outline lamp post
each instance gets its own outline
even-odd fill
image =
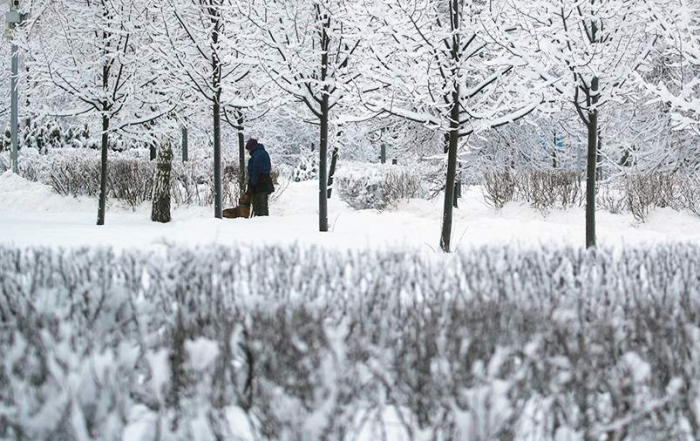
[[[10,80],[11,94],[11,133],[12,151],[11,155],[12,169],[14,173],[18,173],[18,131],[19,127],[18,116],[18,74],[19,64],[18,47],[12,40],[11,51],[11,76]],[[25,16],[19,12],[19,0],[9,0],[10,5],[10,9],[6,14],[7,31],[6,35],[9,39],[13,40],[12,32],[17,25],[21,23]]]

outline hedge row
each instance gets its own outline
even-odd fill
[[[157,252],[114,252],[107,250],[0,249],[0,438],[23,440],[213,440],[226,439],[309,440],[398,439],[491,440],[619,440],[700,439],[700,246],[668,245],[645,249],[608,250],[485,248],[451,256],[428,256],[405,252],[343,252],[277,247],[246,250],[222,248],[171,248]]]
[[[597,183],[597,206],[606,211],[614,213],[629,212],[640,222],[646,221],[651,210],[655,208],[668,208],[700,215],[700,174],[687,173],[652,172],[654,173],[632,173],[609,180]],[[586,189],[585,177],[581,173],[566,171],[498,171],[483,174],[482,189],[485,200],[489,205],[501,209],[507,202],[516,201],[527,202],[534,208],[544,213],[556,208],[566,208],[585,205]]]
[[[50,185],[58,194],[76,196],[98,196],[100,187],[100,158],[98,153],[84,150],[75,150],[63,149],[55,152],[51,151],[46,155],[32,154],[23,155],[20,165],[19,174],[26,179]],[[109,197],[123,201],[133,208],[152,199],[154,184],[156,163],[146,158],[128,154],[112,153],[112,157],[109,161],[107,188]],[[173,203],[179,205],[192,205],[209,206],[214,202],[213,162],[207,158],[194,158],[186,163],[178,161],[173,162],[171,193]],[[236,206],[239,192],[237,177],[239,172],[237,161],[226,159],[223,162],[223,201],[226,206]],[[7,157],[0,157],[0,173],[11,167]]]
[[[621,176],[598,184],[597,207],[612,213],[629,212],[642,223],[654,208],[668,208],[700,215],[700,174],[654,172]],[[415,168],[370,164],[346,163],[340,165],[334,181],[340,198],[356,209],[376,209],[381,211],[395,209],[402,200],[427,196],[429,186],[437,182],[444,186],[444,178]],[[580,173],[565,171],[506,171],[486,172],[482,177],[481,187],[485,201],[497,209],[512,201],[526,202],[544,214],[553,209],[585,205],[585,181]],[[98,153],[81,149],[61,149],[46,155],[26,153],[20,162],[20,175],[30,180],[42,182],[52,186],[59,194],[96,196],[99,191],[100,159]],[[124,201],[133,207],[151,199],[154,182],[155,163],[132,153],[113,153],[109,168],[108,189],[110,197]],[[177,161],[173,163],[172,199],[175,204],[208,206],[213,204],[213,164],[210,158],[198,157],[184,163]],[[223,162],[224,202],[226,206],[236,205],[239,192],[237,177],[239,172],[236,158],[225,158]],[[0,173],[10,168],[9,154],[0,154]],[[298,170],[293,172],[292,180],[301,180]]]
[[[361,163],[346,163],[341,165],[339,170],[334,179],[341,199],[346,202],[353,208],[358,210],[367,209],[375,209],[380,211],[395,209],[401,201],[413,198],[423,197],[426,193],[423,188],[421,175],[416,172],[416,170],[401,166]]]

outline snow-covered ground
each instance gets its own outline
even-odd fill
[[[318,191],[316,181],[289,184],[271,205],[271,217],[240,220],[213,219],[213,209],[202,207],[174,208],[173,222],[164,225],[150,222],[150,206],[145,204],[135,211],[115,203],[109,203],[105,226],[95,226],[97,202],[94,198],[63,197],[54,193],[45,185],[25,180],[9,172],[0,175],[0,243],[20,246],[41,245],[66,247],[94,245],[124,248],[138,248],[167,243],[197,245],[214,243],[240,245],[294,243],[319,245],[338,248],[385,248],[408,247],[429,251],[437,249],[442,209],[442,198],[433,201],[413,200],[401,204],[397,211],[379,213],[373,210],[355,211],[334,195],[329,204],[330,233],[318,233],[317,201]],[[579,245],[584,243],[584,208],[551,211],[546,217],[525,204],[511,203],[501,210],[490,208],[484,202],[479,188],[469,188],[455,213],[453,243],[456,248],[494,244],[515,243],[522,244],[555,243]],[[597,213],[599,244],[612,245],[683,241],[700,242],[700,217],[663,208],[651,213],[648,222],[640,224],[630,215],[615,215],[601,211]]]
[[[332,232],[322,234],[317,232],[317,190],[315,182],[308,182],[292,184],[279,194],[279,199],[270,205],[273,215],[268,218],[258,218],[243,220],[221,220],[213,219],[211,209],[204,207],[179,208],[174,210],[174,221],[168,224],[156,224],[150,221],[150,207],[146,204],[134,211],[115,202],[110,205],[107,215],[107,225],[101,227],[95,226],[96,206],[96,200],[92,198],[77,198],[60,196],[52,192],[50,188],[42,184],[28,181],[8,172],[0,176],[0,245],[16,245],[21,246],[40,245],[56,247],[66,247],[92,245],[111,246],[119,249],[132,248],[151,248],[156,247],[165,242],[185,245],[224,244],[247,246],[258,244],[291,244],[297,242],[303,245],[320,245],[337,249],[351,249],[410,247],[420,249],[429,254],[435,249],[440,227],[441,203],[440,198],[434,201],[414,200],[403,203],[396,211],[380,213],[371,210],[355,211],[338,199],[336,194],[330,204],[330,217],[332,228]],[[625,336],[619,340],[610,340],[610,344],[617,345],[622,341],[629,342],[634,340],[627,336],[634,334],[643,335],[643,328],[627,328],[633,323],[638,323],[633,318],[637,312],[633,309],[627,310],[620,305],[627,304],[625,294],[635,299],[647,299],[648,303],[641,303],[641,306],[662,305],[670,309],[660,315],[660,320],[664,320],[664,317],[672,317],[681,316],[681,306],[675,302],[662,302],[655,305],[655,297],[648,294],[658,289],[663,294],[682,292],[690,291],[689,298],[693,298],[697,284],[694,269],[698,266],[691,263],[680,269],[678,273],[659,278],[663,283],[656,285],[649,284],[646,275],[650,268],[656,268],[649,264],[654,261],[654,256],[649,257],[646,261],[633,258],[635,264],[624,266],[616,266],[609,261],[601,260],[608,265],[608,277],[601,278],[597,276],[598,272],[591,270],[582,270],[578,275],[574,276],[572,263],[560,254],[557,258],[562,260],[557,262],[557,266],[547,265],[556,260],[550,260],[544,259],[545,264],[539,268],[545,270],[536,272],[539,276],[532,279],[521,285],[519,283],[521,271],[515,270],[502,272],[516,275],[512,278],[507,280],[503,285],[486,283],[482,284],[473,283],[478,279],[484,277],[488,279],[491,274],[495,275],[493,279],[500,277],[498,271],[492,269],[499,267],[490,267],[492,270],[475,273],[471,283],[464,283],[456,281],[453,287],[462,286],[476,287],[482,290],[487,296],[495,291],[495,286],[506,286],[510,288],[504,292],[509,292],[515,289],[527,289],[531,290],[522,294],[522,298],[536,298],[529,295],[538,290],[538,283],[562,290],[562,298],[577,299],[572,296],[584,288],[592,293],[606,293],[602,296],[592,295],[588,298],[595,307],[590,307],[590,311],[596,311],[601,316],[595,316],[597,321],[587,322],[588,330],[582,334],[590,332],[589,341],[597,345],[599,336],[604,334],[596,334],[592,329],[599,329],[607,336],[607,328],[599,325],[612,316],[617,317],[616,321],[620,334]],[[541,243],[571,244],[580,246],[584,242],[583,229],[584,210],[580,208],[554,211],[545,217],[525,204],[511,203],[501,210],[495,210],[485,205],[479,188],[473,188],[465,192],[466,197],[461,201],[461,208],[456,210],[455,229],[455,243],[458,248],[464,248],[489,244],[496,244],[519,243],[525,245],[529,245]],[[510,387],[517,388],[514,378],[518,378],[517,384],[521,384],[521,378],[526,378],[520,371],[509,373],[499,373],[498,360],[506,360],[509,349],[502,352],[497,351],[491,360],[484,360],[490,373],[492,369],[498,373],[485,375],[479,371],[484,368],[474,367],[475,377],[480,379],[474,385],[465,386],[463,395],[473,407],[468,411],[462,411],[456,407],[452,410],[455,416],[455,420],[459,426],[460,433],[476,433],[480,430],[484,433],[490,433],[501,424],[513,424],[517,433],[516,439],[520,441],[540,440],[544,438],[541,431],[546,423],[545,413],[549,412],[548,408],[540,406],[539,398],[530,401],[522,413],[523,417],[518,417],[515,423],[509,422],[510,413],[513,409],[504,397],[511,395]],[[142,354],[139,349],[142,342],[133,340],[133,336],[123,337],[120,344],[115,350],[111,342],[108,346],[115,352],[106,351],[102,353],[85,351],[83,358],[75,357],[75,349],[66,345],[61,345],[61,339],[47,332],[41,334],[42,341],[44,346],[50,348],[49,355],[57,360],[70,360],[59,366],[69,366],[64,370],[58,369],[53,383],[45,387],[49,390],[56,391],[50,404],[57,403],[62,406],[65,395],[65,400],[74,399],[76,404],[72,404],[73,424],[77,427],[87,426],[83,419],[80,399],[84,398],[86,408],[93,403],[89,400],[95,397],[104,397],[96,392],[97,388],[92,385],[104,380],[106,385],[110,374],[123,374],[122,368],[132,370],[136,373],[136,353],[140,358]],[[700,218],[688,214],[675,212],[671,210],[657,210],[651,214],[648,223],[639,224],[629,215],[614,215],[600,211],[598,215],[599,227],[599,243],[607,245],[612,245],[650,243],[682,241],[700,242]],[[386,404],[366,401],[361,401],[365,398],[357,398],[357,407],[353,409],[356,413],[353,417],[358,422],[353,425],[352,439],[363,441],[382,439],[389,441],[424,440],[433,439],[434,425],[420,430],[415,415],[405,404],[392,404],[391,400],[387,400]],[[184,347],[188,355],[184,362],[188,369],[200,376],[199,383],[193,383],[192,390],[198,390],[202,397],[207,396],[201,403],[197,401],[201,396],[188,397],[188,409],[196,409],[192,414],[187,414],[183,424],[196,435],[190,438],[194,441],[214,438],[210,435],[213,424],[210,419],[208,399],[209,393],[204,389],[197,389],[201,385],[214,384],[208,375],[212,375],[219,345],[216,340],[207,338],[190,339],[184,342]],[[683,384],[677,378],[667,387],[659,390],[670,390],[668,396],[664,395],[658,397],[653,394],[659,391],[649,386],[649,378],[653,375],[649,364],[641,359],[635,352],[628,352],[618,365],[614,357],[607,361],[613,364],[605,365],[608,372],[612,372],[611,378],[616,378],[616,372],[629,372],[625,364],[630,360],[630,366],[634,365],[637,372],[643,373],[635,377],[638,384],[634,390],[637,395],[629,402],[650,403],[649,406],[656,406],[660,409],[666,407],[666,400],[676,400],[680,402],[683,397],[677,396],[676,386],[670,386]],[[125,441],[140,441],[148,439],[153,439],[158,431],[165,427],[168,420],[162,418],[170,418],[167,408],[160,413],[146,406],[143,401],[132,401],[125,401],[125,413],[124,428],[119,428],[121,435],[121,439]],[[403,296],[410,292],[417,293],[429,292],[430,289],[434,289],[429,275],[424,278],[428,280],[426,287],[415,286],[404,279],[391,274],[381,276],[378,280],[384,280],[392,282],[397,279],[401,285],[410,286],[405,293],[391,284],[383,285],[364,278],[363,269],[358,269],[357,273],[362,275],[365,288],[355,288],[363,283],[352,283],[357,279],[353,279],[350,272],[340,272],[342,280],[350,283],[351,289],[340,288],[341,284],[334,284],[334,279],[331,277],[321,291],[330,292],[334,289],[347,293],[357,289],[358,294],[357,298],[362,302],[366,301],[366,296],[361,294],[369,290],[379,293],[385,293],[392,299],[391,295]],[[174,326],[167,316],[169,312],[164,310],[160,311],[156,305],[148,302],[158,303],[155,299],[167,299],[166,304],[172,301],[169,289],[173,284],[149,282],[152,286],[157,287],[149,295],[149,299],[139,297],[138,306],[132,309],[136,317],[140,314],[145,318],[150,316],[153,322],[143,321],[152,325],[144,325],[144,329],[153,329],[154,335],[164,335],[172,331]],[[144,384],[151,384],[147,390],[147,397],[157,397],[153,400],[165,400],[161,394],[165,394],[163,385],[169,381],[170,360],[168,343],[159,342],[159,346],[154,344],[152,348],[143,346],[147,365],[153,375],[149,377],[144,377]],[[72,301],[72,297],[56,295],[62,292],[68,292],[66,288],[61,288],[57,285],[64,283],[68,286],[75,282],[74,277],[81,277],[82,272],[69,270],[65,273],[69,275],[65,281],[54,284],[52,278],[46,279],[51,282],[49,287],[43,286],[36,291],[40,296],[33,300],[42,307],[53,320],[47,320],[47,323],[61,323],[61,313],[67,311],[73,311],[72,303],[70,308],[66,307]],[[252,440],[259,439],[256,434],[260,431],[255,425],[265,424],[258,417],[254,412],[246,413],[238,407],[231,405],[224,408],[223,413],[217,417],[227,425],[227,431],[237,437],[228,439]],[[106,344],[104,339],[112,340],[112,329],[116,329],[110,320],[122,322],[121,314],[109,315],[115,310],[122,310],[114,306],[120,301],[126,301],[128,293],[126,287],[131,285],[120,277],[114,277],[114,283],[107,294],[102,290],[102,295],[108,297],[115,303],[104,309],[98,306],[95,317],[101,311],[101,320],[106,321],[96,330],[102,336],[97,338],[95,348],[100,348],[100,344]],[[301,413],[298,420],[291,421],[311,433],[318,433],[327,415],[336,408],[326,407],[325,399],[319,401],[313,412]],[[569,323],[564,323],[567,317],[573,317],[576,312],[572,310],[567,310],[565,304],[557,301],[553,305],[546,304],[546,294],[543,298],[545,304],[539,304],[533,310],[551,311],[551,317],[545,314],[538,317],[547,322],[549,326],[561,326],[563,330],[568,327]],[[362,366],[363,361],[352,367],[364,375],[369,372],[368,367],[382,369],[392,366],[399,366],[398,361],[402,355],[393,353],[385,347],[379,346],[367,352],[373,355],[373,350],[379,348],[378,353],[382,355],[372,362],[367,362],[367,366]],[[277,406],[274,411],[283,416],[295,416],[293,408],[298,402],[283,393],[266,395],[266,399],[274,399]],[[6,284],[16,290],[15,298],[23,298],[21,293],[29,289],[25,284],[34,284],[34,278],[25,276],[25,274],[32,274],[27,265],[22,265],[24,272],[13,278],[14,282]],[[542,345],[542,347],[552,347],[552,353],[544,357],[544,352],[536,354],[543,360],[555,360],[557,369],[566,369],[569,365],[575,368],[586,369],[578,367],[564,356],[557,353],[556,345]],[[388,317],[392,314],[399,314],[387,322],[386,327],[377,327],[376,330],[396,332],[399,336],[405,323],[401,320],[397,320],[399,315],[402,319],[408,317],[401,307],[395,312],[387,311]],[[320,384],[332,384],[335,378],[333,373],[334,365],[323,362],[321,369],[329,369],[329,371],[312,378]],[[245,287],[251,284],[242,277],[236,277],[240,274],[250,275],[257,273],[251,272],[236,273],[232,270],[228,277],[232,280],[243,280],[240,285],[229,283],[221,286],[240,288],[243,295],[247,292]],[[60,336],[69,342],[71,336],[78,336],[75,330],[81,329],[78,324],[66,322],[65,326],[60,330],[65,333]],[[195,282],[192,286],[192,299],[204,299],[210,297],[202,295],[202,292],[223,292],[214,290],[206,291],[209,285],[197,285]],[[25,353],[21,342],[10,350],[4,350],[0,352],[21,359],[28,365],[33,364],[24,361]],[[626,273],[631,283],[618,283],[623,280],[615,271],[615,268],[625,268],[630,272],[639,271],[640,277],[631,277]],[[545,281],[552,275],[546,272],[546,268],[556,268],[558,280],[565,281],[555,285]],[[466,325],[469,321],[457,321],[452,324],[459,327],[460,331],[455,335],[469,335],[470,328]],[[439,260],[439,265],[442,269],[448,266],[442,263],[451,261],[440,256],[431,254],[426,261]],[[165,280],[172,275],[166,271],[161,274],[157,271],[144,271],[148,276],[149,281],[152,274]],[[268,342],[263,334],[252,337],[257,348],[265,348],[262,342]],[[630,415],[636,417],[649,413],[646,406],[639,409],[630,410]],[[435,373],[430,375],[443,376],[447,371],[440,370],[445,366],[437,362],[430,367],[435,366]],[[558,431],[557,439],[579,439],[572,435],[566,438],[568,427]],[[327,328],[328,335],[346,335],[331,326]],[[32,427],[45,427],[28,418],[22,422]],[[429,271],[413,273],[409,272],[404,274],[410,274],[420,280],[420,276],[433,274]],[[340,345],[335,349],[329,349],[330,353],[336,354],[333,350],[338,350],[337,354],[343,354],[347,346]],[[113,391],[108,387],[104,388],[105,391],[114,392],[116,397],[125,392],[115,386]],[[403,360],[401,369],[411,369],[412,360],[408,357],[409,361]],[[541,337],[537,334],[527,335],[528,341],[538,342]],[[22,381],[16,380],[17,389],[22,391],[34,389],[22,389],[25,383],[22,376]],[[625,343],[626,350],[639,350],[635,343]],[[610,299],[616,302],[610,309],[618,312],[609,315],[607,310]],[[297,334],[293,334],[291,340],[305,348],[305,341],[295,339]],[[673,259],[667,260],[664,268],[670,267],[668,262],[678,263],[678,259],[683,259],[674,255]],[[357,311],[357,314],[363,314],[365,309],[351,307],[346,310],[351,311]],[[395,268],[411,266],[406,262],[393,263]],[[652,346],[641,346],[640,353],[656,349]],[[400,390],[396,396],[406,401],[405,390]],[[511,349],[517,347],[522,343],[507,341]],[[294,276],[290,280],[300,274],[310,274],[306,271],[293,271]],[[142,341],[156,342],[159,338],[148,337]],[[291,287],[289,291],[298,293],[303,291],[297,287]],[[15,340],[8,338],[4,340],[6,345],[12,345]],[[694,353],[692,349],[688,349],[683,356],[689,357]],[[690,379],[688,385],[684,390],[694,391],[692,384]],[[201,311],[205,314],[212,314],[206,310],[206,304],[202,304]],[[537,344],[527,345],[532,350],[540,350]],[[477,331],[482,328],[476,326],[474,336],[484,336]],[[435,334],[432,338],[438,336],[442,343],[445,334]],[[536,327],[531,328],[525,327],[530,332],[539,332]],[[680,329],[684,325],[682,321],[674,322]],[[535,271],[523,271],[522,274],[534,275]],[[91,304],[90,296],[86,296],[85,305]],[[41,397],[34,400],[38,401],[44,396],[37,393],[31,397]],[[410,326],[406,332],[406,336],[413,335]],[[655,427],[657,419],[653,418],[653,422],[646,422]],[[523,259],[524,262],[535,262],[537,259]],[[343,260],[340,268],[346,268],[347,264]],[[271,382],[267,390],[272,391],[274,386]],[[64,259],[75,264],[77,259]],[[74,269],[80,269],[79,261],[76,266],[70,266]],[[151,313],[157,309],[162,316]],[[595,283],[576,283],[581,281],[592,281]],[[281,262],[291,262],[291,257],[286,260],[282,259]],[[681,355],[675,354],[670,358],[676,357],[682,359]],[[318,439],[318,436],[312,436],[305,439]],[[453,292],[448,285],[445,292]],[[620,385],[628,388],[627,383],[621,382]],[[596,265],[596,260],[585,263]],[[60,307],[50,307],[46,305],[63,305]],[[325,306],[316,306],[325,312]],[[688,378],[698,378],[692,374],[689,374]],[[310,259],[312,265],[316,264],[315,259]],[[85,287],[90,286],[90,281],[86,281]],[[623,422],[632,417],[624,416]],[[80,302],[81,296],[77,296],[76,302]],[[435,358],[443,363],[446,359]],[[256,298],[256,294],[252,293],[250,298]],[[468,271],[460,271],[461,274],[468,274]],[[607,290],[606,284],[610,284],[610,291]],[[512,355],[521,353],[512,350]],[[276,286],[287,286],[284,282]],[[571,378],[575,378],[579,374],[572,374]],[[26,399],[27,403],[34,403],[30,399]],[[689,259],[689,262],[697,262],[698,260]],[[268,307],[267,303],[263,303],[264,309]],[[209,270],[204,266],[204,274]],[[261,291],[271,293],[271,289]],[[138,297],[142,294],[130,293]],[[511,323],[510,318],[503,323]],[[421,334],[414,338],[424,338]],[[331,398],[326,403],[334,403]],[[53,409],[49,404],[45,409]],[[103,304],[100,302],[92,302],[92,304]],[[65,379],[67,387],[61,382]],[[441,379],[439,384],[448,384],[449,382],[443,383]],[[361,253],[364,259],[367,253]],[[321,259],[325,261],[332,261],[332,259]],[[451,262],[456,262],[459,260],[454,258]],[[441,277],[437,276],[435,280],[439,281]],[[299,286],[308,287],[308,283]],[[516,305],[519,303],[514,301],[511,305]],[[605,399],[601,399],[601,403],[606,403]],[[483,439],[492,439],[485,435]],[[270,301],[274,301],[274,296],[271,296]],[[375,335],[368,330],[368,335]],[[383,376],[381,381],[388,381]],[[21,333],[12,329],[17,335]],[[109,410],[115,415],[117,411]],[[127,272],[122,273],[118,272],[114,274],[126,274]],[[689,430],[684,427],[678,430]],[[600,303],[603,296],[605,302]],[[479,362],[473,366],[481,366]],[[521,366],[529,366],[525,362]],[[362,385],[361,389],[365,389],[366,385]],[[50,427],[50,423],[46,423],[46,427]],[[276,265],[277,269],[284,266]],[[355,320],[348,316],[349,321]],[[141,323],[140,319],[133,322]],[[23,342],[19,337],[16,341]],[[21,399],[16,402],[23,404]],[[219,249],[218,251],[233,251]],[[54,259],[58,261],[65,261],[62,259]],[[229,301],[236,296],[230,296]],[[356,340],[361,343],[366,340]],[[139,364],[138,369],[144,369]],[[628,304],[636,305],[633,301]],[[665,256],[672,256],[670,252]],[[135,266],[143,270],[142,266]],[[176,270],[172,274],[179,274]],[[265,277],[258,277],[258,281]],[[270,280],[277,279],[270,276]],[[379,378],[380,374],[373,374]],[[240,305],[249,305],[244,302]],[[288,328],[279,328],[283,331]],[[677,335],[672,332],[668,335]],[[605,351],[598,351],[602,353],[608,353]],[[100,294],[98,289],[95,294]],[[392,303],[387,300],[387,305]],[[274,308],[269,309],[274,313]],[[552,398],[548,397],[543,402]],[[324,314],[318,317],[326,317]],[[280,335],[286,334],[280,331]],[[516,359],[521,355],[515,355]],[[387,378],[392,379],[391,374]],[[559,391],[556,387],[553,391]],[[488,259],[477,259],[482,261]],[[468,268],[475,266],[471,264]],[[82,326],[93,326],[83,324]],[[657,420],[662,421],[663,417]],[[254,276],[251,280],[256,280]],[[420,313],[415,316],[420,317]],[[358,373],[358,378],[362,377]],[[563,373],[559,377],[563,378]],[[115,381],[115,385],[120,383]],[[318,386],[320,391],[322,386]],[[640,417],[640,421],[645,419]],[[237,268],[234,264],[233,269]],[[136,374],[141,375],[140,371]],[[282,296],[278,298],[287,298]],[[346,323],[342,321],[338,323]],[[600,378],[604,378],[601,374]]]

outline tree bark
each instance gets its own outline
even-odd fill
[[[109,141],[108,133],[110,121],[108,114],[104,111],[102,115],[101,156],[100,183],[100,191],[98,205],[98,214],[97,225],[104,225],[105,221],[107,184],[108,173],[107,168]]]
[[[603,178],[603,168],[601,167],[603,158],[602,154],[601,154],[603,142],[602,138],[600,134],[600,129],[598,126],[597,139],[597,160],[596,179],[599,183]]]
[[[337,162],[339,154],[339,150],[336,146],[333,151],[331,161],[330,169],[328,179],[328,191],[327,189],[328,199],[331,199],[332,194],[334,178]]]
[[[453,217],[453,206],[455,183],[459,130],[458,123],[460,116],[459,102],[460,88],[456,83],[453,99],[451,114],[448,154],[448,166],[446,180],[444,207],[441,239],[440,243],[441,249],[445,252],[450,252]]]
[[[100,191],[98,205],[98,213],[97,226],[104,225],[106,212],[107,186],[108,173],[107,168],[109,141],[109,137],[108,133],[110,122],[110,115],[111,107],[110,103],[106,101],[101,101],[102,121],[101,148]],[[102,66],[102,86],[104,94],[108,94],[109,84],[109,79],[111,66],[109,62],[105,61]],[[102,33],[102,43],[106,45],[103,49],[103,55],[107,56],[107,50],[110,46],[109,35],[106,31]],[[109,11],[103,3],[103,15],[105,18],[109,17]]]
[[[171,219],[171,196],[170,192],[171,186],[171,179],[172,161],[173,157],[171,141],[168,139],[163,142],[161,149],[157,156],[157,166],[154,191],[153,195],[152,212],[151,219],[155,222],[168,223]]]
[[[329,120],[330,107],[329,104],[329,90],[328,85],[323,84],[321,102],[320,131],[320,144],[319,153],[320,157],[319,164],[319,232],[328,232],[328,220],[327,167],[327,159]],[[325,84],[328,68],[328,59],[329,37],[327,31],[327,22],[324,20],[321,31],[321,81]]]
[[[456,181],[455,184],[455,188],[453,198],[453,208],[459,208],[458,205],[458,201],[461,197],[461,181]]]
[[[596,247],[596,224],[595,215],[596,189],[598,141],[598,111],[595,106],[598,101],[598,92],[599,80],[596,76],[591,83],[591,102],[594,107],[588,111],[589,120],[588,124],[587,169],[586,204],[586,248]]]
[[[319,157],[319,232],[328,232],[328,212],[327,203],[328,199],[327,188],[327,160],[328,138],[329,114],[329,99],[328,94],[324,94],[322,98],[321,111],[321,127]]]
[[[222,91],[221,90],[221,63],[218,57],[217,48],[219,37],[219,31],[221,24],[221,20],[218,9],[212,9],[212,21],[214,25],[214,29],[212,33],[212,88],[214,92],[213,101],[214,161],[214,192],[215,218],[222,219],[222,181],[221,158],[221,112],[220,103]]]
[[[238,179],[240,196],[245,192],[246,184],[246,172],[245,149],[245,144],[243,128],[243,124],[244,122],[242,114],[239,111],[237,121],[238,127],[238,136],[239,158],[239,174]]]
[[[597,171],[598,161],[598,113],[597,104],[599,100],[599,77],[593,77],[591,81],[589,93],[590,99],[588,113],[588,126],[587,177],[586,200],[586,247],[591,248],[596,247],[596,223],[595,216],[596,194]],[[598,24],[595,20],[591,22],[591,44],[595,45],[597,41]]]
[[[450,252],[453,218],[453,204],[455,185],[459,132],[460,110],[460,97],[461,97],[459,81],[457,75],[454,76],[454,89],[452,93],[452,99],[450,117],[450,128],[448,142],[448,166],[446,180],[444,206],[440,247],[445,252]],[[459,27],[459,0],[453,0],[451,3],[451,11],[450,11],[453,29],[457,30]],[[459,60],[459,52],[460,44],[457,32],[453,35],[451,51],[453,61],[457,64]]]
[[[221,146],[220,123],[221,119],[219,102],[216,97],[213,105],[214,145],[214,192],[215,218],[222,218],[222,181],[221,158]]]

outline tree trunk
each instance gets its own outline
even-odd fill
[[[457,154],[459,134],[459,123],[461,114],[460,109],[460,99],[461,95],[458,77],[454,71],[454,90],[452,93],[452,99],[450,117],[450,128],[447,148],[448,152],[448,166],[446,180],[444,206],[440,247],[445,252],[450,252],[453,217],[453,204],[457,163]],[[459,20],[459,0],[452,0],[450,13],[453,29],[458,30],[460,25]],[[456,65],[459,60],[460,43],[458,33],[455,32],[452,39],[452,45],[451,50],[452,58]]]
[[[214,92],[213,102],[214,160],[214,192],[215,218],[222,219],[222,180],[221,157],[221,110],[220,106],[222,90],[221,89],[221,63],[218,57],[216,50],[214,49],[212,55],[212,88]],[[221,20],[217,9],[212,9],[212,22],[214,25],[214,29],[212,33],[212,48],[217,48],[221,24]]]
[[[108,174],[107,168],[109,141],[108,133],[110,121],[106,111],[102,114],[102,126],[101,149],[101,159],[100,182],[100,191],[98,205],[98,214],[97,225],[104,225],[105,220],[107,184]]]
[[[222,217],[222,181],[221,158],[221,145],[220,124],[221,120],[219,98],[215,98],[213,109],[214,139],[214,195],[215,217],[221,219]]]
[[[332,195],[333,185],[335,172],[338,158],[339,154],[339,150],[336,146],[333,151],[331,161],[330,169],[328,179],[328,187],[327,194],[328,199],[330,199]]]
[[[107,168],[109,141],[109,137],[108,133],[110,122],[109,111],[112,109],[108,102],[104,101],[101,103],[102,117],[101,152],[100,189],[98,205],[98,213],[97,226],[104,225],[105,221],[107,190],[107,183],[108,173]],[[109,88],[109,82],[110,64],[105,62],[102,67],[102,87],[104,92],[107,93]],[[102,37],[102,41],[108,48],[109,44],[109,34],[103,31]],[[108,11],[104,7],[104,18],[108,17]]]
[[[603,168],[601,167],[602,163],[603,157],[601,153],[602,149],[603,141],[600,135],[600,130],[598,130],[597,135],[597,144],[596,148],[597,154],[597,160],[596,179],[599,183],[603,178]]]
[[[238,178],[240,195],[244,194],[246,187],[246,172],[245,149],[245,144],[243,128],[243,124],[244,122],[243,117],[239,111],[238,116],[237,123],[239,127],[238,130],[239,163],[239,174]]]
[[[587,175],[586,198],[586,248],[596,247],[596,232],[595,213],[596,191],[597,159],[598,145],[597,147],[598,135],[598,111],[596,107],[589,109],[588,116],[589,116],[588,133],[587,160]],[[591,83],[591,93],[593,107],[598,103],[598,90],[599,80],[596,76]]]
[[[462,183],[461,164],[457,163],[457,168],[455,180],[455,187],[453,197],[453,207],[458,209],[458,200],[462,198]]]
[[[456,175],[457,154],[459,131],[459,119],[460,115],[459,104],[459,99],[460,89],[457,83],[453,98],[451,116],[448,153],[448,165],[446,181],[444,207],[442,227],[442,232],[440,244],[441,248],[444,252],[450,252],[453,217],[453,205]]]
[[[170,192],[171,186],[171,179],[172,161],[173,157],[171,141],[166,138],[161,146],[161,150],[157,156],[157,166],[153,196],[152,211],[151,219],[155,222],[168,223],[171,219],[171,196]]]
[[[328,232],[328,213],[327,202],[328,198],[327,187],[327,157],[329,116],[329,97],[325,93],[322,98],[321,111],[321,127],[319,157],[319,231],[324,232]]]
[[[222,181],[221,158],[221,142],[220,127],[221,117],[220,106],[218,98],[215,98],[213,106],[213,121],[214,137],[213,141],[214,155],[214,198],[215,218],[222,218]]]
[[[328,197],[327,188],[327,156],[330,106],[329,105],[329,88],[324,84],[321,98],[320,135],[320,145],[319,153],[320,157],[319,166],[319,231],[324,232],[328,232],[328,212],[327,201]],[[321,31],[321,81],[326,82],[328,66],[328,59],[329,37],[327,31],[327,27],[330,23],[326,22],[324,17],[324,24]]]
[[[461,197],[461,191],[462,187],[461,182],[459,180],[455,182],[455,188],[453,198],[453,208],[459,208],[458,203],[458,201]]]

